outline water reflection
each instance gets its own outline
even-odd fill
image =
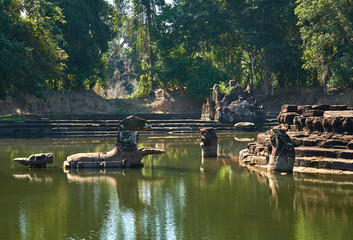
[[[288,175],[272,174],[240,167],[238,161],[238,152],[245,147],[247,143],[226,135],[219,136],[219,153],[217,158],[202,158],[198,135],[184,136],[166,136],[151,138],[157,136],[141,136],[141,145],[166,149],[168,154],[148,158],[143,169],[72,171],[63,172],[61,168],[48,168],[44,171],[24,169],[10,163],[10,156],[40,150],[57,149],[55,166],[60,166],[67,153],[100,151],[109,150],[114,142],[102,142],[92,143],[93,140],[79,140],[80,150],[74,141],[56,140],[56,142],[31,140],[30,147],[23,146],[17,147],[2,143],[0,159],[0,235],[5,239],[157,239],[284,239],[349,239],[353,233],[353,178],[348,176],[320,176],[301,174]],[[253,138],[252,134],[236,138]]]
[[[21,172],[13,174],[13,177],[19,180],[26,180],[30,182],[42,182],[47,184],[52,183],[53,183],[53,177],[49,175],[48,176],[48,172],[30,172],[20,173]]]
[[[161,177],[148,176],[143,174],[141,169],[130,169],[117,171],[116,170],[104,171],[97,171],[93,170],[77,171],[67,171],[67,178],[70,183],[89,184],[91,185],[96,183],[109,185],[109,199],[106,205],[107,209],[104,223],[100,230],[101,239],[137,239],[137,233],[143,233],[149,235],[154,239],[173,239],[172,235],[176,237],[175,214],[174,210],[175,206],[175,198],[166,192],[166,196],[161,196],[160,188],[164,181]],[[154,232],[155,227],[160,228],[160,232]],[[181,205],[185,205],[185,202],[181,200]],[[151,208],[155,210],[150,213]],[[155,211],[159,212],[156,216]],[[150,234],[158,234],[155,236]]]

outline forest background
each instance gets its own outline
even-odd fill
[[[220,84],[222,91],[226,91],[226,82],[230,79],[234,79],[243,86],[250,85],[263,91],[264,95],[270,95],[274,88],[321,85],[326,95],[327,87],[342,88],[352,88],[353,74],[353,0],[206,0],[176,0],[167,3],[163,0],[116,0],[107,2],[102,0],[0,0],[0,98],[4,99],[8,96],[15,96],[22,92],[27,92],[36,96],[44,96],[47,90],[88,90],[104,88],[109,80],[119,81],[126,89],[132,89],[134,79],[138,82],[137,96],[144,97],[157,88],[168,88],[185,87],[190,96],[205,97],[210,96],[213,84]]]

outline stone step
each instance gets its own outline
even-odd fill
[[[4,129],[10,128],[23,129],[33,128],[37,129],[44,128],[97,128],[95,127],[102,128],[113,128],[117,129],[118,124],[112,123],[92,123],[70,122],[60,123],[54,122],[56,123],[18,123],[10,125],[0,126],[0,127]],[[200,121],[194,122],[165,122],[155,123],[151,125],[154,127],[182,127],[186,126],[203,127],[219,127],[223,126],[232,127],[232,124],[224,124],[211,121],[212,122]]]
[[[61,121],[34,121],[18,122],[14,122],[0,123],[0,127],[3,128],[9,127],[24,126],[29,126],[27,127],[36,126],[56,126],[60,125],[63,126],[67,125],[94,126],[100,126],[98,125],[107,126],[113,126],[117,127],[120,121],[115,121],[111,120],[107,121],[67,121],[62,120],[64,121],[59,120]],[[151,120],[152,126],[157,125],[169,125],[167,124],[174,125],[179,125],[177,124],[184,125],[203,125],[201,124],[210,125],[210,124],[217,125],[233,125],[231,124],[224,124],[217,122],[213,121],[193,120],[189,120],[185,119],[187,120],[174,120],[176,121],[170,120],[164,121],[160,120],[152,121]]]
[[[99,132],[113,132],[117,134],[119,130],[115,129],[97,128],[84,128],[80,129],[76,128],[53,128],[52,131],[54,133],[61,133],[74,132],[85,133],[89,134],[91,133],[93,134]],[[200,131],[200,127],[196,126],[197,127],[187,126],[180,126],[176,127],[155,127],[150,130],[142,131],[143,132],[162,132],[177,131],[181,131],[190,130],[194,132],[198,132]],[[227,130],[232,131],[230,130],[236,131],[234,130],[240,131],[232,127],[224,127],[220,126],[222,127],[214,127],[215,130]]]
[[[301,157],[319,157],[334,158],[353,159],[353,150],[345,149],[336,149],[328,148],[308,147],[296,147],[295,150],[296,156]]]
[[[346,171],[353,171],[353,160],[349,159],[341,158],[325,158],[305,157],[296,157],[295,164],[295,166],[300,167],[322,168],[325,169],[334,169]]]
[[[66,130],[70,130],[68,129],[75,130],[89,131],[98,130],[117,130],[119,129],[115,126],[116,127],[102,126],[56,126],[50,128],[56,131],[59,131],[63,129]],[[234,127],[230,126],[216,125],[211,124],[207,125],[196,125],[198,124],[192,125],[181,125],[178,124],[174,125],[165,125],[163,126],[157,125],[151,128],[153,129],[168,128],[185,128],[187,127],[192,128],[196,128],[198,129],[207,127],[220,128],[227,128],[231,129]],[[37,128],[20,128],[23,129],[39,129]]]
[[[0,123],[0,137],[4,138],[19,137],[35,137],[70,136],[104,136],[107,134],[117,134],[118,129],[118,125],[123,118],[109,119],[105,118],[85,119],[58,119],[48,118],[46,119],[33,119],[28,121],[14,122],[8,121]],[[152,124],[152,129],[146,132],[148,133],[157,132],[155,133],[162,132],[199,133],[200,128],[212,127],[217,131],[242,131],[234,128],[233,124],[224,124],[214,121],[209,121],[191,118],[189,114],[183,118],[184,115],[170,115],[166,116],[162,119],[153,119],[153,118],[162,115],[151,115],[150,121]],[[260,126],[266,128],[276,122],[275,119],[271,119]],[[111,117],[116,117],[115,115],[111,115]]]
[[[134,115],[140,117],[144,119],[153,119],[157,120],[164,119],[200,119],[201,117],[201,113],[191,114],[165,114],[154,113],[150,114],[92,114],[70,115],[66,115],[64,114],[59,116],[59,115],[55,116],[49,115],[26,115],[22,117],[28,118],[34,120],[80,120],[78,121],[87,120],[121,120],[131,115]]]
[[[112,129],[108,129],[103,127],[101,128],[81,128],[83,129],[75,128],[67,128],[63,127],[63,128],[39,129],[34,128],[26,129],[28,128],[14,129],[10,129],[6,131],[1,131],[0,134],[1,137],[5,137],[12,136],[16,137],[27,136],[25,137],[32,136],[46,137],[57,136],[96,136],[101,135],[103,136],[108,134],[116,136],[118,134],[118,130],[116,128]],[[146,133],[161,132],[180,132],[199,133],[201,127],[197,126],[195,127],[185,126],[177,127],[156,127],[150,130],[140,132],[140,134]],[[217,131],[240,131],[232,127],[221,126],[213,128]]]

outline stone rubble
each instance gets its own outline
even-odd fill
[[[284,105],[278,117],[279,125],[274,128],[285,130],[292,142],[295,149],[295,159],[293,171],[296,172],[320,173],[327,174],[349,174],[349,171],[353,171],[353,113],[352,108],[344,105],[307,105],[303,106],[289,105]],[[267,165],[270,161],[272,149],[270,131],[258,134],[256,142],[249,143],[247,149],[242,151],[240,155],[241,162],[245,164],[258,165]]]
[[[53,153],[40,153],[36,154],[33,154],[31,155],[27,158],[16,158],[12,160],[16,162],[25,166],[29,166],[31,169],[36,168],[46,168],[46,164],[54,163],[53,162]]]
[[[227,85],[230,89],[228,93],[222,93],[219,86],[215,85],[213,90],[212,97],[207,99],[206,103],[203,104],[202,111],[202,120],[213,120],[224,123],[230,123],[232,124],[240,122],[260,122],[264,120],[264,113],[263,106],[258,106],[249,88],[245,90],[242,86],[236,84],[235,80],[231,80]]]

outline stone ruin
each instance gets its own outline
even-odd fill
[[[295,149],[295,158],[293,172],[299,172],[319,173],[328,174],[353,174],[353,107],[349,107],[344,105],[308,105],[304,106],[288,105],[284,105],[278,117],[279,125],[274,128],[282,131],[288,135]],[[242,163],[252,165],[265,165],[269,164],[273,150],[273,144],[271,144],[271,132],[273,129],[265,133],[260,133],[257,137],[257,142],[249,143],[247,148],[240,153],[240,159]]]
[[[225,94],[220,92],[220,87],[217,85],[215,85],[213,90],[212,97],[207,99],[206,103],[203,104],[202,113],[201,120],[213,120],[224,123],[230,123],[232,124],[240,122],[260,122],[264,120],[264,113],[263,106],[258,106],[252,94],[250,86],[245,90],[241,85],[236,84],[235,80],[231,80],[226,87],[231,89],[229,92]]]
[[[53,162],[53,153],[40,153],[36,154],[33,154],[31,155],[27,158],[24,157],[12,159],[16,162],[25,166],[29,166],[30,169],[42,168],[46,168],[46,164],[54,163]]]
[[[152,128],[150,122],[141,118],[134,116],[129,116],[120,122],[118,126],[119,129],[116,146],[109,152],[97,153],[80,153],[68,156],[66,161],[64,163],[64,168],[113,168],[136,167],[143,167],[143,163],[141,161],[144,156],[151,154],[161,154],[165,152],[164,150],[152,148],[137,148],[139,132],[145,130]]]
[[[200,129],[201,137],[201,141],[200,145],[202,150],[202,156],[205,157],[217,157],[218,143],[218,139],[215,131],[214,128],[210,127],[206,128],[202,128]]]

